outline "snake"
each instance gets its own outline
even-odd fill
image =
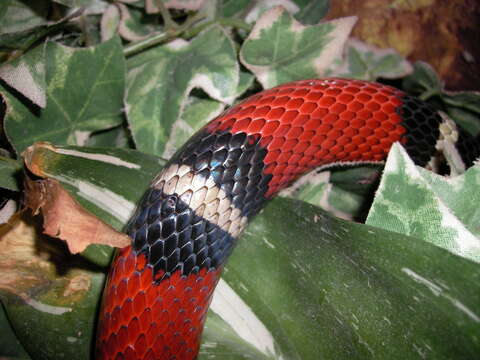
[[[227,110],[198,131],[179,149],[154,178],[125,229],[131,240],[131,245],[119,250],[111,265],[102,300],[95,351],[98,360],[188,360],[197,358],[204,323],[214,290],[227,260],[249,220],[259,212],[268,200],[309,170],[331,166],[384,162],[393,143],[399,142],[418,166],[430,166],[444,141],[452,142],[453,157],[466,168],[480,155],[480,141],[423,101],[400,90],[382,83],[340,78],[326,78],[291,82],[254,94]]]

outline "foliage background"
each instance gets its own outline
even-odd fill
[[[24,184],[25,177],[46,188],[47,181],[57,181],[77,203],[115,229],[122,228],[154,174],[192,133],[232,104],[253,93],[293,79],[338,76],[380,81],[400,87],[428,102],[475,135],[479,133],[479,93],[446,91],[442,80],[426,62],[411,63],[394,50],[375,47],[386,37],[406,56],[405,43],[414,49],[427,48],[417,27],[413,37],[396,42],[399,27],[376,26],[366,20],[373,1],[364,1],[362,9],[348,1],[193,0],[54,0],[35,1],[5,0],[0,5],[0,73],[1,115],[0,183],[2,199],[0,234],[0,300],[0,357],[16,359],[91,359],[97,308],[112,249],[105,245],[91,245],[79,255],[70,255],[64,242],[42,234],[41,219],[22,209],[22,198],[47,196],[49,192],[31,192]],[[392,149],[381,179],[379,167],[338,168],[309,175],[271,203],[248,227],[223,276],[208,319],[199,359],[267,359],[372,358],[474,358],[480,347],[480,297],[478,185],[480,180],[478,164],[462,174],[444,177],[416,167],[399,145]],[[396,1],[377,6],[371,19],[383,24],[384,18],[430,19],[443,9],[442,1]],[[77,232],[87,239],[83,227],[60,217],[59,233]],[[72,208],[61,208],[68,219],[79,217]],[[456,52],[475,53],[456,44]],[[446,60],[435,64],[442,74]],[[366,225],[338,219],[366,221]]]

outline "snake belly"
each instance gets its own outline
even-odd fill
[[[136,359],[193,359],[197,356],[204,322],[212,295],[226,261],[246,224],[275,194],[302,174],[314,168],[335,164],[383,162],[393,142],[399,141],[418,165],[427,165],[436,152],[436,146],[446,122],[425,103],[394,88],[381,84],[363,81],[332,78],[292,82],[253,95],[216,118],[195,134],[173,157],[155,178],[139,205],[126,230],[133,244],[120,250],[113,262],[104,293],[97,339],[96,358],[104,360]],[[479,140],[448,124],[462,160],[468,167],[480,153]]]

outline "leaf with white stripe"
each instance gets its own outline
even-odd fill
[[[367,220],[368,224],[414,237],[434,244],[458,255],[480,263],[480,232],[478,226],[480,222],[480,212],[478,208],[480,201],[480,165],[472,166],[466,173],[455,177],[447,178],[432,173],[414,164],[405,151],[400,145],[395,144],[389,154],[381,182]]]
[[[190,42],[179,39],[166,45],[157,47],[139,54],[128,61],[128,77],[126,103],[127,115],[133,137],[138,149],[148,153],[165,156],[166,143],[172,135],[173,128],[177,121],[182,121],[182,113],[189,100],[189,94],[193,88],[200,88],[212,98],[223,103],[231,103],[237,94],[237,89],[239,81],[239,68],[232,39],[220,26],[213,26],[201,33]],[[211,116],[209,111],[203,113],[196,120],[201,123]]]
[[[110,128],[120,124],[124,121],[122,114],[123,102],[125,66],[122,48],[118,36],[95,47],[80,49],[69,48],[55,43],[48,43],[46,47],[46,69],[47,103],[46,108],[40,110],[25,105],[6,89],[0,86],[0,90],[4,95],[7,106],[5,121],[6,133],[18,154],[36,141],[48,141],[58,144],[83,145],[91,132]]]
[[[274,7],[262,15],[243,44],[240,53],[240,58],[242,62],[249,70],[253,72],[265,89],[290,81],[313,78],[324,76],[326,71],[333,61],[339,57],[352,28],[356,21],[356,17],[347,17],[309,26],[304,26],[297,21],[281,7]]]

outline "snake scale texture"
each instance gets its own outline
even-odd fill
[[[382,84],[355,80],[331,78],[299,81],[282,85],[254,95],[228,110],[201,129],[179,150],[155,178],[125,230],[132,239],[132,245],[120,251],[113,262],[104,293],[97,339],[96,358],[100,360],[140,359],[187,360],[197,357],[204,322],[212,295],[226,261],[247,223],[272,197],[302,174],[316,167],[337,164],[382,162],[394,142],[400,142],[418,165],[426,166],[437,151],[439,139],[450,137],[458,151],[458,158],[468,167],[480,153],[480,142],[439,115],[423,102],[396,89]]]

